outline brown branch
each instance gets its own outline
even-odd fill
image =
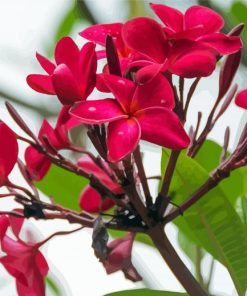
[[[149,188],[146,175],[145,172],[142,159],[140,150],[140,146],[138,144],[138,146],[134,152],[133,154],[134,156],[135,162],[137,166],[138,172],[138,174],[140,178],[146,201],[146,206],[148,207],[152,206],[153,203]]]

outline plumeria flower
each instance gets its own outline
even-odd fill
[[[138,73],[138,79],[141,81],[145,81],[151,78],[161,71],[167,71],[185,78],[202,77],[208,76],[215,70],[217,59],[218,54],[224,52],[223,50],[219,51],[220,47],[217,50],[216,46],[212,46],[213,43],[213,36],[210,42],[187,39],[179,39],[175,42],[170,41],[159,23],[152,19],[147,17],[137,17],[125,23],[122,30],[123,38],[129,48],[138,52],[145,56],[147,60],[133,61],[132,66],[144,66]],[[224,37],[231,41],[224,43],[228,49],[227,53],[233,53],[238,51],[242,46],[241,40],[237,37]],[[223,48],[222,42],[220,43]],[[217,42],[216,37],[214,38]]]
[[[8,272],[10,274],[16,279],[16,284],[18,295],[25,296],[29,296],[33,295],[38,296],[45,296],[45,288],[44,279],[48,272],[49,268],[45,258],[39,250],[39,244],[29,243],[23,241],[19,236],[24,220],[23,218],[8,217],[4,215],[0,217],[0,235],[1,249],[5,254],[0,258],[0,262]],[[15,239],[14,239],[7,234],[7,229],[11,229]]]
[[[102,262],[106,270],[107,274],[109,274],[122,270],[126,278],[131,280],[135,282],[140,280],[142,279],[133,265],[131,261],[131,254],[134,238],[134,234],[132,233],[128,233],[127,236],[113,240],[112,242],[108,243],[107,247],[108,249],[108,253],[106,259]]]
[[[83,123],[92,124],[96,124],[109,123],[108,127],[107,138],[108,157],[109,161],[114,162],[120,161],[134,150],[141,139],[166,147],[174,149],[182,149],[188,146],[189,140],[178,117],[172,110],[174,107],[174,100],[172,88],[167,80],[164,76],[158,75],[147,84],[139,85],[129,80],[112,75],[105,75],[105,79],[106,83],[116,99],[107,99],[87,101],[77,104],[71,109],[71,114],[79,118]]]
[[[15,133],[7,126],[4,122],[0,121],[0,187],[4,185],[7,181],[8,177],[17,161],[18,155],[18,145]]]
[[[114,180],[109,176],[112,175],[112,171],[106,162],[102,162],[104,169],[100,167],[88,156],[83,156],[85,157],[80,158],[77,163],[79,167],[80,167],[87,173],[96,177],[100,182],[114,193],[117,194],[122,194],[123,192],[121,186]],[[83,190],[80,195],[79,205],[81,209],[91,213],[96,213],[105,211],[113,207],[115,204],[111,199],[106,197],[102,198],[102,196],[92,187],[88,184]]]
[[[238,106],[247,110],[247,89],[241,91],[237,94],[235,102]]]
[[[105,47],[106,39],[107,35],[109,35],[114,38],[115,42],[115,45],[120,58],[127,58],[130,54],[131,52],[129,48],[127,48],[123,40],[122,35],[122,30],[123,24],[121,23],[112,23],[110,24],[97,24],[89,27],[79,33],[82,37],[86,39],[102,46]],[[97,57],[100,58],[105,58],[106,54],[105,50],[102,50],[97,52]]]
[[[93,90],[95,85],[96,75],[97,61],[95,53],[95,44],[91,43],[92,42],[87,43],[80,49],[70,37],[63,37],[57,44],[55,50],[55,57],[56,65],[43,56],[38,53],[36,55],[37,59],[42,67],[48,74],[32,74],[27,77],[27,82],[31,88],[38,92],[53,95],[57,95],[62,104],[66,105],[70,105],[78,101],[85,100]]]
[[[46,119],[44,119],[41,127],[39,133],[38,138],[44,147],[52,154],[55,152],[49,147],[47,145],[43,137],[46,136],[50,144],[57,150],[65,149],[70,147],[70,142],[68,136],[68,131],[72,128],[79,124],[81,124],[75,118],[71,118],[68,112],[69,108],[68,106],[64,106],[59,114],[57,122],[55,128],[52,127]],[[51,161],[43,154],[39,152],[33,147],[28,146],[25,152],[25,158],[27,169],[33,179],[37,181],[41,180],[45,176],[49,169],[51,165]]]
[[[184,14],[178,10],[174,8],[165,5],[159,4],[150,4],[151,7],[157,15],[165,25],[164,30],[168,39],[172,41],[181,39],[185,39],[194,40],[201,43],[204,43],[215,49],[218,53],[222,55],[229,54],[236,52],[241,48],[241,41],[239,37],[233,36],[228,36],[220,32],[224,25],[224,19],[218,14],[214,11],[209,8],[201,6],[193,6],[186,10]]]

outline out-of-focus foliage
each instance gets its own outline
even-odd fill
[[[244,295],[247,287],[247,232],[237,213],[220,186],[218,186],[205,195],[201,200],[188,210],[186,212],[183,217],[176,219],[175,222],[179,229],[197,244],[206,250],[216,259],[226,266],[232,278],[239,295]],[[208,177],[207,171],[195,160],[188,157],[183,152],[179,157],[170,191],[171,194],[176,193],[173,197],[173,202],[179,204],[194,192]],[[168,150],[163,149],[162,162],[162,172],[164,172],[169,156]],[[211,155],[211,151],[208,151],[208,155]],[[241,244],[238,244],[239,240],[241,240]]]
[[[65,207],[75,210],[80,210],[79,205],[79,195],[83,188],[88,184],[88,180],[80,176],[77,176],[74,174],[56,166],[52,166],[48,173],[43,180],[35,184],[38,189],[48,196],[52,197],[56,203],[60,204]]]

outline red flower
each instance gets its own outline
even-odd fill
[[[5,268],[16,280],[16,284],[18,295],[23,296],[28,296],[32,295],[39,296],[45,296],[45,290],[44,277],[47,275],[49,267],[48,266],[46,260],[42,254],[38,249],[39,245],[37,244],[27,243],[23,241],[19,238],[19,234],[23,225],[24,219],[4,216],[0,216],[0,235],[1,247],[2,251],[7,254],[0,258],[0,263],[2,263]],[[9,227],[10,227],[16,239],[13,239],[6,234]]]
[[[133,62],[131,66],[144,66],[144,68],[138,72],[138,80],[143,80],[154,76],[161,71],[168,71],[174,74],[187,78],[200,77],[209,76],[215,68],[216,64],[216,58],[218,54],[226,54],[237,52],[242,46],[241,40],[237,37],[229,37],[220,33],[216,33],[198,38],[185,38],[185,34],[182,39],[178,38],[171,41],[160,24],[148,17],[139,17],[129,21],[124,24],[122,32],[123,38],[129,48],[140,53],[145,57],[146,61]],[[171,18],[171,22],[178,31],[180,22],[177,21],[176,17],[172,18],[171,13],[166,16]],[[206,33],[206,24],[204,31]],[[179,16],[182,13],[178,12]]]
[[[215,49],[218,53],[222,55],[229,54],[236,52],[242,47],[241,41],[239,37],[231,36],[231,37],[219,32],[223,28],[224,24],[224,19],[218,14],[214,11],[206,7],[200,6],[193,6],[186,10],[187,11],[183,14],[178,10],[165,5],[159,4],[150,4],[151,7],[165,25],[164,30],[168,39],[173,40],[185,39],[194,40],[199,42],[204,43]]]
[[[237,105],[242,108],[247,109],[247,89],[241,91],[237,94],[235,102],[236,104]]]
[[[110,274],[120,270],[122,270],[125,275],[125,277],[135,282],[138,281],[142,279],[136,270],[131,261],[131,252],[133,244],[134,236],[132,233],[127,233],[129,234],[125,237],[116,239],[111,242],[107,245],[109,252],[108,250],[107,258],[102,262],[105,268],[107,273]]]
[[[7,126],[4,122],[0,121],[0,187],[3,186],[17,161],[18,155],[18,145],[15,133]]]
[[[109,188],[113,193],[119,194],[123,193],[123,192],[120,186],[116,181],[112,180],[109,174],[113,174],[110,168],[106,162],[102,162],[104,169],[100,168],[89,156],[84,156],[78,160],[78,166],[82,168],[86,173],[93,175],[100,180],[102,184]],[[79,204],[81,209],[91,213],[97,213],[101,211],[105,211],[113,207],[116,204],[112,200],[106,197],[103,200],[101,196],[95,189],[89,185],[85,187],[80,196]]]
[[[110,99],[87,101],[77,104],[70,112],[84,123],[91,124],[100,124],[109,122],[107,136],[108,158],[111,162],[116,162],[122,159],[135,149],[140,139],[142,139],[156,144],[174,149],[182,149],[188,146],[189,139],[184,130],[177,115],[171,110],[174,106],[173,92],[171,86],[164,76],[159,75],[148,83],[142,85],[138,85],[131,81],[126,79],[111,75],[104,75],[106,83],[116,98],[117,99]]]
[[[95,85],[97,62],[95,52],[95,45],[90,42],[84,45],[81,51],[70,37],[63,37],[57,44],[55,51],[55,57],[56,65],[43,56],[37,53],[36,56],[40,64],[47,73],[47,75],[41,74],[32,74],[27,77],[27,82],[31,88],[38,92],[53,95],[57,95],[62,104],[66,105],[70,105],[78,101],[85,100],[92,91]]]
[[[79,124],[78,120],[72,117],[68,114],[69,106],[62,108],[57,121],[55,128],[52,127],[46,119],[44,119],[41,127],[39,133],[38,137],[40,141],[52,155],[55,152],[49,148],[42,137],[45,136],[48,138],[50,144],[57,150],[69,148],[70,144],[68,137],[68,130]],[[31,176],[35,180],[41,180],[45,176],[49,169],[51,165],[51,161],[43,154],[38,152],[33,146],[28,146],[25,152],[25,159],[28,170]]]
[[[89,27],[79,33],[80,35],[81,36],[88,40],[105,47],[106,39],[107,35],[109,35],[114,38],[115,42],[115,45],[118,52],[120,58],[124,58],[128,57],[130,53],[130,49],[126,47],[122,37],[122,30],[123,24],[121,23],[113,23],[111,24],[97,24]],[[106,56],[105,50],[102,50],[97,52],[97,57],[100,58],[105,58]]]

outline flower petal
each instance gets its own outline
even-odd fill
[[[34,90],[40,93],[54,95],[55,93],[52,83],[51,76],[39,74],[30,74],[32,75],[28,75],[26,79],[28,85]]]
[[[237,106],[238,105],[240,107],[245,108],[243,109],[247,109],[247,89],[241,91],[237,94],[235,102]]]
[[[166,39],[165,35],[160,24],[150,18],[146,17],[139,17],[131,20],[125,23],[122,30],[123,38],[129,48],[133,49],[137,51],[159,63],[163,63],[167,56],[168,50],[168,43]]]
[[[95,44],[91,42],[87,42],[82,48],[79,55],[79,86],[82,99],[82,100],[87,98],[88,96],[93,90],[95,86],[96,82],[96,78],[97,60],[95,50]]]
[[[216,52],[212,49],[206,45],[199,43],[195,41],[185,40],[179,40],[174,45],[168,60],[168,68],[171,72],[175,74],[186,78],[201,77],[209,76],[214,70],[216,65]]]
[[[41,252],[39,251],[37,251],[35,259],[36,264],[42,276],[46,276],[48,274],[49,268],[49,267],[45,258]]]
[[[2,240],[5,235],[8,228],[10,224],[9,219],[6,215],[1,215],[0,218],[0,240]]]
[[[108,160],[112,162],[116,162],[121,160],[129,154],[135,149],[139,142],[141,134],[140,126],[134,117],[129,119],[124,119],[118,120],[109,124],[108,129],[107,141],[108,153]]]
[[[242,47],[242,42],[240,38],[236,36],[227,36],[221,33],[212,33],[214,34],[209,34],[197,39],[205,43],[216,50],[222,55],[235,53],[235,52],[239,51]]]
[[[65,105],[70,105],[82,99],[81,98],[81,97],[78,85],[76,80],[68,66],[64,64],[60,64],[55,70],[53,75],[52,76],[52,80],[55,91],[61,103]]]
[[[156,107],[148,108],[144,110],[138,111],[135,115],[141,127],[141,139],[145,140],[152,143],[165,147],[173,149],[182,149],[186,148],[189,144],[190,140],[185,131],[178,117],[175,113],[170,110],[166,108]]]
[[[0,186],[2,186],[6,180],[8,176],[12,170],[17,161],[18,153],[18,145],[15,133],[7,126],[4,122],[0,121]]]
[[[71,37],[63,37],[57,44],[55,50],[55,58],[57,65],[61,64],[65,64],[68,67],[75,77],[77,77],[79,69],[79,63],[78,65],[79,59],[79,49]]]
[[[161,107],[165,107],[173,109],[175,105],[173,89],[167,79],[161,74],[159,74],[149,82],[142,85],[137,86],[131,106],[131,113],[145,108],[157,106]]]
[[[127,79],[119,77],[114,75],[106,74],[102,74],[101,76],[110,90],[118,101],[122,107],[125,111],[125,112],[129,112],[130,108],[130,105],[135,91],[136,85],[135,83]]]
[[[84,189],[80,195],[80,197],[79,204],[81,209],[86,211],[90,213],[97,213],[101,212],[106,211],[114,206],[115,204],[112,200],[108,198],[102,199],[101,195],[93,188],[89,185],[87,185]]]
[[[187,29],[198,26],[199,25],[203,25],[202,34],[214,33],[220,30],[224,25],[224,20],[221,16],[211,9],[203,6],[191,6],[185,13],[184,19],[185,25],[185,29]]]
[[[164,66],[164,64],[151,63],[151,65],[149,62],[149,65],[145,66],[138,71],[137,72],[135,78],[139,83],[144,84],[149,82],[155,77],[163,70]]]
[[[37,52],[36,55],[36,57],[42,67],[47,73],[51,75],[55,69],[55,67],[56,67],[54,63],[53,63],[48,59],[42,55]]]
[[[19,218],[18,216],[18,218],[13,216],[9,216],[9,220],[12,231],[16,237],[17,239],[19,236],[19,234],[20,232],[24,222],[24,218]],[[21,211],[15,210],[16,211],[22,213],[23,213],[22,209]]]
[[[40,153],[35,149],[31,146],[29,146],[25,151],[25,160],[28,172],[29,172],[33,180],[39,181],[42,180],[48,171],[51,165],[51,164],[50,160],[46,158],[43,154]]]
[[[161,4],[150,4],[150,7],[166,26],[172,29],[176,32],[182,31],[183,29],[183,14],[178,10],[174,8]]]
[[[82,123],[93,124],[99,124],[114,121],[121,118],[125,118],[129,116],[125,115],[123,111],[118,103],[115,99],[101,99],[103,100],[98,100],[84,101],[80,103],[75,104],[72,108],[70,112],[73,116],[75,116],[80,119]]]
[[[118,183],[113,181],[105,171],[101,168],[88,156],[84,156],[80,158],[77,163],[86,173],[91,174],[92,174],[97,178],[106,186],[112,191],[115,193],[122,193],[122,190],[119,184]],[[107,165],[107,163],[104,163],[104,166],[105,164],[107,170],[110,171],[110,169]]]

